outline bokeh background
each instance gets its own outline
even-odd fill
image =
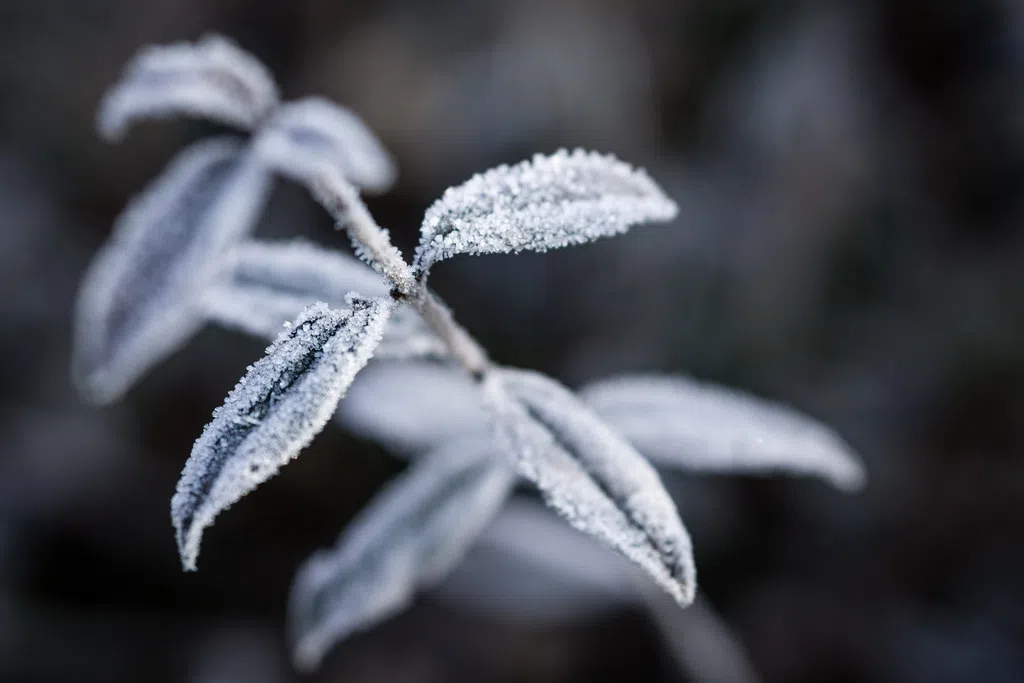
[[[872,479],[864,493],[846,497],[813,480],[669,476],[694,539],[704,598],[722,614],[765,682],[1024,681],[1024,4],[1016,0],[787,1],[777,0],[238,1],[234,0],[1,0],[0,26],[0,681],[282,682],[300,680],[288,667],[282,625],[291,573],[309,552],[329,544],[348,519],[404,464],[374,445],[329,429],[304,456],[225,515],[208,535],[201,572],[181,573],[168,520],[168,504],[180,467],[207,418],[264,344],[208,329],[111,408],[93,409],[75,397],[68,380],[70,321],[77,282],[120,210],[183,144],[212,130],[195,122],[143,125],[118,147],[101,144],[92,127],[98,99],[139,46],[223,32],[268,63],[288,97],[319,93],[352,107],[377,131],[400,163],[400,183],[370,206],[405,250],[414,245],[422,210],[446,188],[487,167],[565,146],[601,149],[647,167],[682,206],[679,220],[581,248],[545,254],[456,259],[437,268],[432,283],[500,362],[542,369],[571,384],[634,369],[685,372],[787,402],[835,426],[863,455]],[[700,681],[675,667],[644,612],[627,607],[565,623],[525,623],[467,611],[427,593],[410,611],[336,648],[315,681]],[[304,191],[281,182],[259,233],[303,235],[348,248]]]

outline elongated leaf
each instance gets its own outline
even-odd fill
[[[374,364],[359,376],[346,399],[339,407],[336,420],[345,429],[359,436],[377,441],[402,454],[413,455],[422,453],[448,441],[473,433],[488,432],[490,423],[479,387],[465,371],[454,365],[424,362],[382,362]]]
[[[203,307],[208,318],[218,323],[253,335],[274,338],[280,333],[284,323],[292,320],[307,306],[320,300],[332,307],[343,307],[347,292],[357,291],[366,296],[387,296],[389,288],[379,275],[356,259],[302,240],[286,242],[247,241],[237,246],[226,260],[225,268],[230,275],[209,288],[203,295]],[[443,342],[433,333],[414,309],[403,303],[395,307],[375,356],[379,358],[410,358],[445,355],[447,350]]]
[[[336,172],[355,185],[370,191],[384,192],[394,182],[396,171],[394,163],[381,143],[361,119],[349,110],[324,99],[312,97],[282,106],[258,136],[255,145],[261,159],[279,172],[312,189],[325,169]]]
[[[201,293],[217,273],[222,255],[252,228],[264,204],[269,186],[268,173],[251,163],[234,139],[219,138],[191,145],[172,161],[165,173],[128,206],[117,222],[110,240],[97,255],[85,276],[77,305],[73,371],[81,391],[97,403],[114,400],[151,366],[172,352],[202,325]]]
[[[182,473],[170,510],[184,569],[195,569],[203,530],[210,525],[217,514],[276,473],[279,468],[297,455],[323,428],[358,371],[368,362],[381,336],[393,303],[390,299],[366,299],[352,295],[347,310],[332,310],[322,303],[310,307],[268,348],[266,356],[249,368],[197,440]]]
[[[466,439],[443,446],[417,462],[376,498],[345,531],[335,548],[314,554],[299,571],[293,587],[290,606],[293,654],[298,669],[314,669],[330,647],[354,631],[367,628],[403,609],[418,589],[441,579],[454,565],[505,500],[515,475],[497,451],[492,437],[487,437]]]
[[[612,157],[577,150],[571,153],[562,150],[550,156],[539,155],[511,167],[502,166],[475,176],[463,185],[450,189],[427,210],[421,229],[421,238],[414,265],[423,273],[435,262],[460,254],[504,253],[525,250],[541,251],[583,243],[624,232],[632,225],[650,221],[668,221],[676,215],[677,207],[648,175]]]
[[[601,381],[586,387],[580,394],[594,411],[624,436],[642,453],[659,466],[717,472],[750,472],[777,471],[821,476],[842,490],[855,490],[864,483],[864,469],[858,458],[836,433],[822,424],[779,404],[769,402],[741,392],[683,377],[630,376]]]
[[[690,538],[678,516],[676,508],[653,468],[625,441],[554,380],[537,373],[505,369],[492,372],[485,384],[488,402],[496,416],[501,441],[517,464],[519,473],[538,487],[547,503],[576,528],[606,543],[648,572],[660,586],[684,606],[693,600],[696,578]]]
[[[102,103],[97,120],[99,131],[107,139],[115,140],[123,136],[127,128],[141,119],[180,116],[203,117],[250,131],[278,104],[278,92],[272,77],[259,61],[223,37],[211,35],[204,37],[194,44],[184,42],[143,48],[128,65],[118,83],[109,90]]]

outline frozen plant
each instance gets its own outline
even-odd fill
[[[843,489],[854,489],[864,481],[860,461],[833,431],[786,408],[684,377],[626,377],[598,382],[575,393],[547,376],[494,363],[427,284],[430,271],[439,261],[462,254],[545,251],[622,233],[635,224],[673,220],[677,206],[646,173],[604,154],[563,151],[487,171],[452,189],[427,209],[414,259],[406,261],[364,205],[359,191],[384,191],[394,179],[394,164],[370,130],[351,111],[317,98],[281,104],[273,80],[259,62],[222,37],[207,37],[196,43],[147,48],[134,59],[100,106],[99,129],[112,139],[143,118],[183,115],[204,117],[242,129],[249,137],[219,137],[189,146],[123,213],[86,275],[78,302],[73,374],[84,395],[99,403],[114,400],[145,372],[211,321],[273,340],[264,357],[251,365],[196,441],[172,500],[171,515],[183,567],[195,570],[203,532],[220,513],[295,457],[331,420],[387,445],[413,462],[344,532],[335,548],[315,554],[297,574],[290,605],[294,660],[302,669],[314,667],[333,643],[398,611],[418,589],[436,583],[451,570],[506,500],[518,480],[525,480],[570,526],[610,547],[637,566],[680,607],[694,601],[696,577],[690,538],[654,466],[704,471],[783,471],[821,476]],[[268,243],[250,239],[275,174],[302,183],[348,234],[362,263],[348,256],[304,242]]]

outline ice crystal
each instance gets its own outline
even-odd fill
[[[390,299],[367,299],[351,296],[348,310],[330,310],[324,303],[309,307],[268,349],[265,357],[250,367],[196,441],[173,498],[171,515],[184,568],[195,569],[202,533],[216,515],[276,473],[279,468],[297,455],[323,428],[358,371],[367,363],[380,339],[393,303]]]

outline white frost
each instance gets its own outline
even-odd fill
[[[96,121],[102,137],[116,141],[138,120],[148,118],[166,118],[182,115],[205,118],[251,131],[278,104],[278,92],[272,76],[258,60],[223,37],[210,34],[194,44],[184,42],[163,46],[150,46],[141,50],[125,69],[123,76],[105,95]]]
[[[268,348],[266,356],[250,367],[197,440],[182,473],[171,506],[171,517],[177,533],[178,548],[185,568],[194,570],[203,531],[218,514],[276,473],[279,468],[297,455],[323,428],[358,371],[369,361],[382,333],[393,304],[390,299],[366,299],[352,295],[347,310],[332,310],[322,303],[310,307]]]
[[[539,155],[513,166],[501,166],[475,176],[462,185],[450,189],[426,211],[414,265],[421,272],[426,272],[436,262],[460,254],[508,253],[524,250],[541,251],[583,243],[624,232],[631,226],[642,222],[671,220],[677,213],[677,206],[646,173],[610,156],[579,150],[572,152],[562,150],[550,156]]]
[[[439,448],[416,462],[382,492],[344,532],[335,548],[314,554],[298,572],[291,594],[290,617],[295,666],[306,671],[316,667],[330,647],[355,631],[370,627],[404,608],[419,588],[430,585],[448,573],[504,501],[516,476],[504,459],[497,456],[493,438],[487,436],[456,441]]]
[[[581,395],[594,411],[658,466],[713,472],[764,472],[777,471],[820,476],[842,490],[855,490],[863,485],[865,478],[863,466],[854,452],[835,432],[822,424],[791,409],[735,390],[678,376],[629,376],[599,381],[583,389]]]

